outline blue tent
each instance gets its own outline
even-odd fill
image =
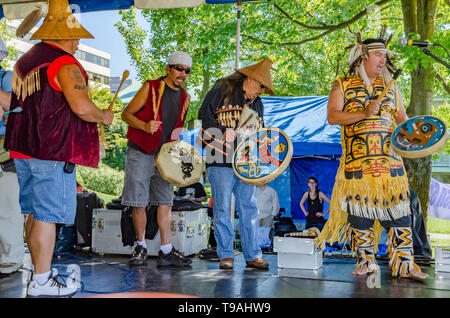
[[[319,189],[330,198],[340,157],[342,151],[340,141],[340,126],[327,124],[327,96],[306,96],[302,97],[262,97],[264,105],[264,121],[266,127],[276,127],[282,129],[289,137],[293,145],[293,158],[289,168],[269,184],[278,191],[281,207],[285,208],[286,214],[291,216],[295,219],[304,219],[305,217],[299,205],[303,193],[307,191],[307,179],[313,175],[319,182]],[[326,203],[324,209],[328,208]]]

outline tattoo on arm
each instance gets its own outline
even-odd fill
[[[75,84],[74,87],[74,89],[79,90],[86,90],[86,85],[81,85]]]
[[[83,83],[85,82],[84,78],[81,73],[79,69],[77,69],[73,71],[73,74],[75,79],[77,83]]]

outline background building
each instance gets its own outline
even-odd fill
[[[81,43],[80,43],[77,51],[74,56],[79,60],[81,64],[88,74],[90,81],[96,82],[105,87],[109,88],[110,84],[110,62],[111,58],[110,53],[100,50],[94,48]],[[17,59],[21,57],[26,52],[35,44],[40,42],[40,40],[30,40],[31,35],[38,29],[35,27],[23,38],[13,38],[6,42],[6,45],[15,47],[18,51]],[[7,22],[7,28],[15,34],[15,31],[21,22],[21,20],[12,20]],[[10,70],[15,62],[11,62],[8,67]]]

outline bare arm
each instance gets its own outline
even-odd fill
[[[130,126],[134,128],[139,129],[151,134],[157,131],[158,128],[161,123],[160,121],[151,121],[147,123],[139,119],[135,115],[141,108],[145,106],[149,93],[149,84],[145,82],[131,101],[123,111],[121,116],[122,120],[126,122]]]
[[[308,212],[306,211],[304,207],[304,203],[306,200],[308,192],[305,192],[300,202],[300,208],[303,212],[305,215],[306,217],[308,214]]]
[[[81,119],[88,122],[99,122],[109,126],[112,122],[114,113],[108,110],[101,110],[90,100],[85,80],[78,65],[77,64],[63,65],[56,77],[57,84],[60,86],[69,104],[72,111]]]
[[[321,198],[327,202],[328,206],[328,207],[324,214],[322,215],[324,216],[329,212],[330,206],[330,202],[329,198],[323,193],[321,192],[319,193],[320,197]]]
[[[359,121],[377,113],[380,106],[380,102],[374,100],[369,103],[363,111],[353,112],[347,112],[343,111],[344,105],[344,99],[342,94],[339,88],[339,84],[335,82],[329,95],[327,113],[327,117],[329,124],[334,125],[349,125]]]

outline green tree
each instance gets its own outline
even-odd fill
[[[116,99],[113,109],[115,113],[112,125],[104,126],[105,137],[109,146],[105,151],[105,157],[100,161],[98,169],[79,166],[77,168],[77,180],[82,186],[94,191],[117,196],[120,196],[123,188],[124,168],[126,153],[126,138],[127,126],[120,118],[121,112],[123,108],[123,104],[120,99]],[[109,89],[98,84],[93,84],[91,88],[92,101],[101,109],[107,109],[113,100],[114,95],[110,93]]]
[[[387,34],[393,34],[390,49],[404,52],[395,64],[404,69],[403,76],[398,80],[409,116],[431,114],[431,99],[435,97],[448,98],[449,94],[448,83],[449,71],[415,47],[399,47],[398,40],[406,35],[418,39],[439,42],[445,47],[450,47],[450,36],[448,30],[449,0],[309,0],[269,0],[256,2],[243,3],[241,30],[241,60],[245,62],[256,61],[266,56],[275,62],[272,70],[275,92],[282,96],[296,96],[327,95],[333,80],[347,72],[348,44],[356,42],[354,36],[349,36],[348,29],[361,33],[364,38],[377,37],[383,24],[388,25]],[[148,25],[142,28],[137,25],[136,10],[121,11],[122,21],[116,25],[123,36],[130,55],[139,69],[142,79],[161,74],[167,55],[175,49],[184,49],[193,56],[194,64],[189,86],[197,88],[200,101],[215,80],[233,70],[235,46],[236,5],[205,5],[198,8],[142,11]],[[431,156],[417,161],[414,171],[410,171],[410,183],[420,198],[425,214],[428,206],[428,197],[431,174]],[[436,55],[444,57],[446,52],[439,48],[430,48]],[[144,43],[150,44],[147,48]]]

